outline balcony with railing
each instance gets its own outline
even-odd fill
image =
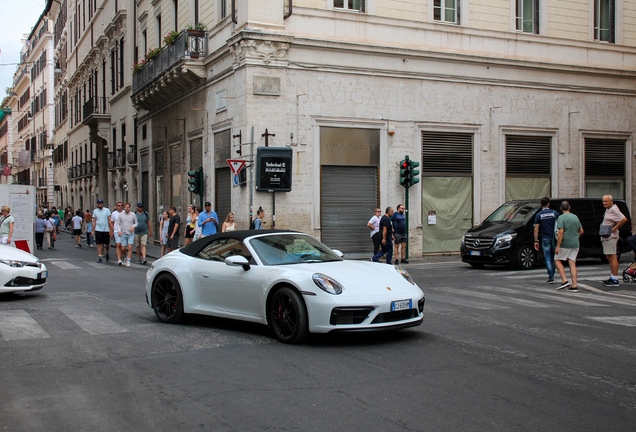
[[[120,169],[122,169],[126,167],[126,152],[125,148],[121,148],[116,150],[116,167]]]
[[[135,145],[130,145],[129,148],[130,149],[126,156],[127,160],[129,166],[137,166],[137,146]]]
[[[89,161],[90,165],[90,173],[88,173],[92,176],[97,175],[99,172],[98,158],[94,158]]]
[[[91,126],[96,126],[101,122],[110,122],[110,112],[109,97],[102,97],[94,96],[85,103],[82,108],[82,120],[83,124]]]
[[[196,30],[182,30],[172,43],[163,47],[159,52],[154,54],[151,58],[134,67],[132,94],[131,98],[134,104],[146,109],[159,106],[177,95],[187,91],[188,87],[193,87],[206,78],[206,71],[202,60],[208,55],[208,32]]]
[[[112,151],[107,153],[107,170],[112,171],[116,169],[116,152]]]
[[[47,184],[46,183],[46,178],[39,178],[38,181],[38,188],[46,188]]]

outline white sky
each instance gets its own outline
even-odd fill
[[[20,58],[20,51],[22,47],[20,40],[25,33],[28,35],[42,13],[46,4],[46,0],[0,0],[0,44],[0,102],[6,95],[5,88],[13,86],[13,76]]]

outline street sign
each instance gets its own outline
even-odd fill
[[[240,186],[240,178],[239,174],[233,174],[233,187],[237,187]]]
[[[226,160],[231,169],[232,173],[236,175],[239,174],[245,165],[246,161],[244,160],[236,160],[228,159]]]

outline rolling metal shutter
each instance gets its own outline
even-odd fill
[[[619,177],[624,178],[626,161],[625,158],[625,140],[597,139],[585,138],[585,173],[586,177],[592,176],[605,177]]]
[[[506,176],[519,177],[550,177],[551,169],[551,136],[530,136],[506,135]]]
[[[215,206],[213,210],[216,212],[220,220],[220,225],[224,221],[228,213],[232,211],[231,206],[231,188],[232,190],[231,181],[231,172],[229,167],[225,168],[217,168],[215,171]]]
[[[472,154],[473,134],[459,133],[427,132],[425,130],[422,134],[422,152],[421,175],[424,177],[439,177],[450,176],[454,177],[465,176],[472,176]]]
[[[341,251],[348,257],[370,257],[373,252],[373,246],[369,234],[369,230],[366,225],[378,203],[378,182],[377,167],[351,166],[322,166],[321,173],[321,241],[330,247]]]
[[[141,186],[141,202],[145,205],[144,209],[147,210],[149,209],[149,173],[148,171],[144,171],[143,173],[142,171]]]

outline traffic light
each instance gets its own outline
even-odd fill
[[[409,187],[411,171],[410,170],[410,163],[409,156],[407,155],[404,160],[400,161],[400,177],[399,181],[401,186],[406,187],[404,188]]]
[[[190,177],[188,180],[188,190],[193,193],[202,196],[204,193],[203,168],[199,166],[196,170],[188,171],[188,176]]]
[[[420,162],[412,161],[411,159],[410,164],[410,177],[409,182],[410,186],[412,186],[420,182],[420,180],[417,176],[420,174],[420,170],[414,169],[420,166]]]

